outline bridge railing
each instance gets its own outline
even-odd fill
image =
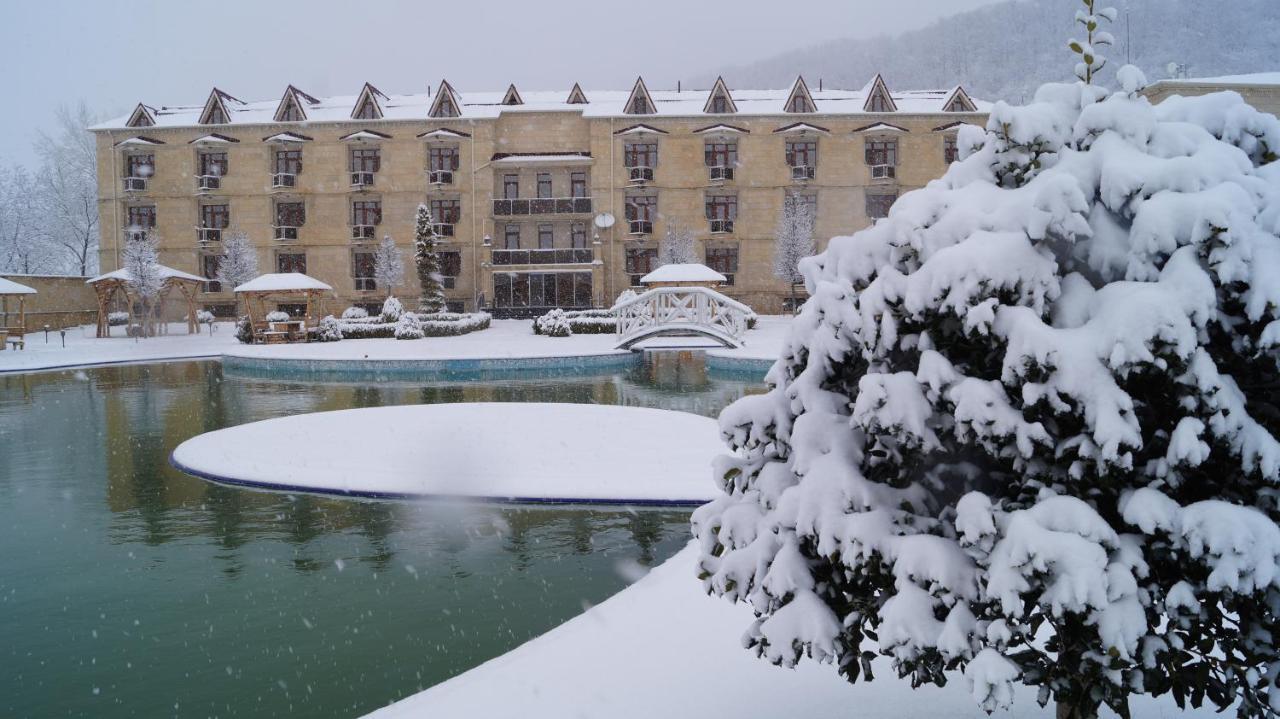
[[[689,287],[664,287],[651,289],[612,308],[617,318],[617,334],[624,345],[628,338],[659,327],[686,328],[694,331],[702,329],[738,340],[747,329],[747,319],[751,314],[750,308],[710,288],[693,286]]]

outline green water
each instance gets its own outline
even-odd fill
[[[171,448],[197,433],[250,421],[302,412],[396,404],[474,401],[559,401],[664,407],[712,415],[734,398],[759,388],[753,381],[708,375],[696,356],[666,355],[624,371],[594,376],[488,380],[454,383],[376,380],[322,383],[225,374],[218,363],[191,362],[0,377],[0,717],[187,717],[353,717],[445,680],[546,631],[611,595],[683,546],[688,536],[686,511],[448,505],[356,501],[262,493],[213,485],[181,474],[166,464]],[[508,429],[497,425],[476,443],[501,442]]]

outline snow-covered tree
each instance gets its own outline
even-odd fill
[[[421,288],[419,310],[425,313],[436,313],[444,311],[446,304],[443,289],[443,278],[441,274],[441,264],[437,249],[439,239],[435,231],[430,209],[426,204],[420,204],[417,211],[415,234],[415,261],[417,273]]]
[[[877,652],[914,685],[945,682],[945,671],[961,670],[982,709],[1007,706],[1019,681],[1071,719],[1095,716],[1102,704],[1127,717],[1130,695],[1171,695],[1178,704],[1237,705],[1240,716],[1275,716],[1280,710],[1280,167],[1280,120],[1248,107],[1236,93],[1168,98],[1155,107],[1137,93],[1145,81],[1135,68],[1123,67],[1114,94],[1091,84],[1045,85],[1028,106],[996,105],[985,128],[961,131],[961,159],[944,177],[900,198],[886,219],[799,264],[810,296],[768,377],[770,392],[736,401],[719,417],[731,454],[716,460],[715,477],[725,493],[693,514],[706,590],[751,605],[757,616],[745,638],[756,654],[788,667],[806,657],[835,664],[848,680],[868,679]]]
[[[226,235],[222,241],[222,251],[219,257],[215,278],[225,292],[230,292],[238,286],[256,278],[259,274],[257,253],[246,233],[242,231],[234,231]]]
[[[686,225],[672,219],[667,224],[665,233],[659,244],[656,266],[662,266],[672,264],[690,264],[699,262],[696,252],[693,233]]]
[[[60,248],[65,254],[73,271],[85,276],[97,268],[99,230],[97,174],[97,151],[94,137],[84,130],[98,120],[83,102],[76,106],[59,106],[56,111],[56,134],[40,133],[34,148],[42,160],[42,166],[36,177],[37,197],[43,219],[41,224],[42,234],[49,245]]]
[[[137,303],[141,311],[142,319],[141,327],[143,336],[153,335],[153,319],[162,290],[164,281],[158,256],[158,242],[153,229],[149,228],[143,232],[131,235],[125,244],[122,253],[122,268],[128,272],[127,292],[129,300]]]
[[[791,284],[793,301],[797,286],[803,283],[803,277],[799,270],[800,260],[815,254],[814,229],[815,220],[809,204],[800,197],[790,194],[784,200],[783,209],[775,233],[774,276]]]
[[[41,232],[42,213],[33,178],[21,164],[8,167],[0,166],[0,271],[23,273],[59,272],[67,267],[63,259]]]
[[[398,299],[393,296],[389,296],[384,301],[380,315],[381,321],[385,323],[396,323],[405,312],[402,304]]]
[[[405,270],[401,252],[391,235],[385,235],[374,255],[374,278],[378,287],[385,289],[387,296],[391,295],[395,287],[399,286],[404,280]]]

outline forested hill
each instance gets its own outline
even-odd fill
[[[1048,81],[1072,80],[1073,55],[1066,47],[1067,38],[1078,32],[1072,18],[1080,3],[1067,0],[1013,0],[942,19],[922,29],[893,37],[835,41],[788,53],[745,66],[721,68],[698,80],[709,87],[716,73],[722,73],[731,87],[787,87],[800,72],[815,89],[820,79],[828,87],[861,88],[876,71],[882,73],[892,89],[944,88],[961,83],[975,97],[1016,101],[1028,99],[1036,86]],[[1125,62],[1126,10],[1130,40],[1129,57],[1152,80],[1168,77],[1166,66],[1171,62],[1186,63],[1190,76],[1213,76],[1280,69],[1280,0],[1114,0],[1120,14],[1110,31],[1116,36],[1117,45],[1103,52],[1111,59],[1103,80],[1110,83],[1111,73]],[[849,23],[857,22],[851,10]]]

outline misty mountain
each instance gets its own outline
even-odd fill
[[[1073,16],[1080,4],[1066,0],[1013,0],[942,19],[924,28],[892,37],[834,41],[742,66],[721,69],[730,87],[788,87],[800,72],[815,89],[821,80],[826,87],[861,88],[877,71],[883,74],[891,89],[945,88],[961,83],[975,97],[1016,101],[1029,100],[1034,88],[1045,82],[1073,80],[1074,55],[1065,47],[1068,37],[1081,34]],[[1280,70],[1280,13],[1274,0],[1116,0],[1119,17],[1110,30],[1117,38],[1116,46],[1102,50],[1109,60],[1102,82],[1111,82],[1113,71],[1125,63],[1126,55],[1153,80],[1168,77],[1166,66],[1171,62],[1185,63],[1190,77]],[[710,87],[714,74],[698,83]]]

